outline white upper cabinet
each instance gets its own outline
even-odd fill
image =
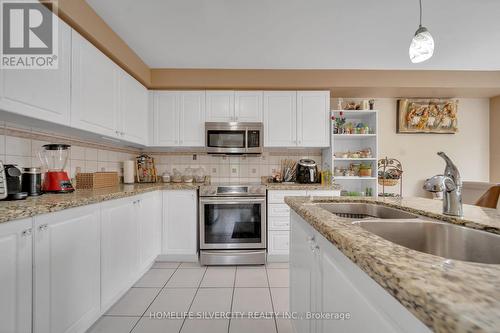
[[[0,328],[0,332],[31,333],[32,299],[32,220],[30,218],[17,221],[8,222],[0,225]]]
[[[30,69],[0,69],[0,109],[22,115],[51,122],[68,126],[70,123],[70,86],[71,64],[71,28],[64,23],[63,21],[59,20],[58,33],[59,37],[58,46],[58,69],[50,70]]]
[[[71,126],[95,133],[143,145],[147,145],[148,119],[148,90],[126,72],[120,68],[110,59],[75,31],[72,32],[72,75]]]
[[[153,112],[153,144],[157,146],[174,146],[178,145],[179,137],[179,119],[178,121],[179,113],[179,100],[177,92],[166,91],[164,92],[153,92],[153,106],[152,104]]]
[[[329,115],[330,103],[330,95],[329,91],[299,91],[297,94],[297,145],[304,147],[328,147],[330,143],[329,129],[330,127]]]
[[[208,122],[262,122],[263,96],[263,91],[206,91],[206,117]]]
[[[86,130],[103,135],[115,137],[119,135],[117,118],[119,104],[118,101],[118,67],[111,60],[75,31],[72,32],[72,98],[71,125],[76,128]]]
[[[146,88],[126,72],[120,69],[119,72],[119,109],[120,127],[119,134],[124,140],[145,145],[147,144],[148,118],[148,92]]]
[[[212,122],[230,122],[234,121],[234,91],[206,91],[206,105],[207,121]]]
[[[153,92],[153,146],[171,146],[203,147],[205,144],[204,134],[205,112],[205,91],[164,91],[162,92]]]
[[[180,92],[179,97],[179,145],[192,147],[205,145],[204,135],[205,111],[205,92],[191,91],[193,92]]]
[[[286,91],[281,91],[277,92],[264,92],[264,105],[265,147],[329,147],[329,111],[330,103],[328,91],[300,91],[296,92]]]
[[[96,321],[100,314],[100,218],[98,205],[90,205],[82,207],[69,209],[60,212],[41,215],[34,218],[34,318],[33,325],[35,333],[60,333],[83,332]]]
[[[262,122],[263,108],[263,91],[235,91],[235,121],[242,122]]]
[[[276,91],[272,92],[264,92],[264,147],[292,147],[297,145],[297,128],[296,97],[297,93],[294,91]]]

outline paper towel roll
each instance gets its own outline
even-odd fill
[[[123,182],[126,184],[130,184],[134,183],[135,163],[135,161],[131,160],[125,160],[127,161],[123,161]]]

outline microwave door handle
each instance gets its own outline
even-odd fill
[[[245,152],[248,152],[249,148],[248,146],[249,144],[248,129],[247,127],[245,130]]]

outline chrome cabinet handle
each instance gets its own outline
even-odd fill
[[[44,231],[48,229],[48,225],[46,224],[42,224],[44,225],[40,225],[39,228],[40,231]]]
[[[32,229],[30,228],[28,229],[27,229],[23,231],[22,232],[22,236],[25,237],[30,236],[32,233]]]

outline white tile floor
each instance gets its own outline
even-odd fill
[[[249,312],[289,312],[289,293],[288,263],[270,263],[266,266],[216,266],[202,267],[197,263],[156,262],[150,270],[86,333],[247,333],[292,333],[290,321],[284,318],[276,317],[257,319],[247,317]],[[203,312],[223,312],[244,313],[243,318],[226,319],[170,318],[151,318],[149,314],[156,312],[190,313]]]

